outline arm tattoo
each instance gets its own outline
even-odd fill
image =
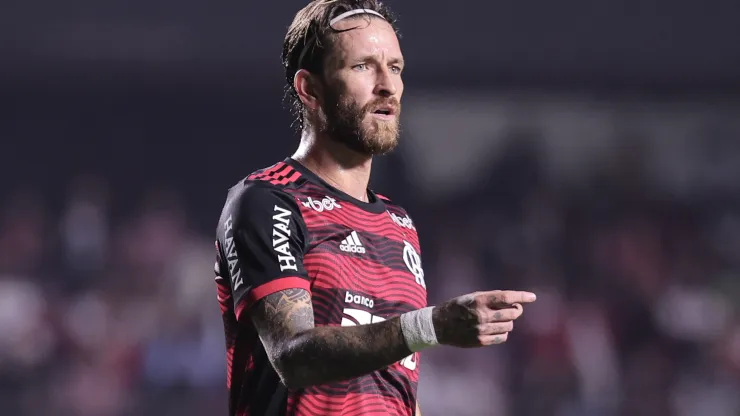
[[[314,321],[310,295],[306,290],[300,289],[288,289],[268,296],[264,300],[264,308],[263,315],[268,323],[280,325],[275,326],[276,330],[284,329],[296,331],[302,329],[309,329],[313,327]]]
[[[257,305],[253,313],[253,321],[273,365],[285,384],[292,388],[297,388],[340,381],[360,376],[390,365],[411,354],[401,331],[400,321],[397,317],[373,324],[348,327],[314,327],[313,311],[309,293],[301,289],[290,289],[267,296]]]
[[[281,356],[280,348],[283,342],[296,334],[314,328],[314,318],[310,295],[305,289],[288,289],[266,296],[255,309],[252,319],[270,359],[274,361]]]

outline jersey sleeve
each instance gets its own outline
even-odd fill
[[[238,319],[243,311],[265,296],[283,290],[295,288],[310,290],[310,281],[303,264],[303,257],[307,244],[307,230],[298,206],[292,197],[279,189],[257,183],[245,185],[235,196],[228,199],[222,214],[217,232],[222,277],[230,281],[234,304],[234,309]]]

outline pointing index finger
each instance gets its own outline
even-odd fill
[[[503,306],[501,305],[510,306],[516,304],[527,303],[531,303],[536,300],[536,296],[534,293],[523,291],[493,291],[487,293],[489,306]]]

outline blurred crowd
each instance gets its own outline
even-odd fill
[[[113,221],[110,216],[110,192],[103,177],[82,177],[72,182],[65,201],[47,201],[30,190],[4,199],[0,228],[0,336],[0,405],[3,415],[30,415],[213,414],[214,409],[226,409],[223,393],[225,360],[223,335],[213,284],[214,251],[210,236],[196,235],[188,225],[186,209],[173,192],[160,192],[143,199],[139,207],[126,217]]]
[[[693,416],[727,416],[740,414],[740,280],[740,211],[717,209],[730,203],[722,199],[685,200],[656,192],[619,164],[595,173],[577,187],[554,182],[542,171],[535,151],[511,151],[492,164],[489,179],[477,189],[454,199],[433,204],[407,204],[420,231],[430,302],[437,302],[478,289],[523,289],[536,291],[539,301],[526,309],[507,345],[477,350],[433,349],[422,356],[421,406],[424,415]],[[1,415],[115,416],[124,415],[226,415],[224,339],[213,280],[213,235],[195,231],[194,214],[177,189],[144,194],[125,215],[112,215],[112,193],[104,173],[72,179],[62,200],[51,200],[31,189],[3,196],[0,211],[0,403]],[[404,193],[390,184],[378,188],[391,197]],[[218,211],[196,222],[217,221]]]
[[[474,351],[434,350],[425,355],[421,401],[435,414],[477,415],[640,416],[728,416],[740,414],[740,258],[740,213],[726,197],[690,200],[672,197],[644,186],[644,179],[627,163],[595,173],[577,187],[560,187],[541,173],[536,156],[525,152],[505,156],[484,188],[496,191],[472,195],[434,213],[427,220],[432,228],[432,217],[457,212],[441,229],[422,230],[427,268],[433,274],[432,301],[440,301],[476,288],[504,288],[532,290],[538,294],[537,303],[526,307],[506,347]]]

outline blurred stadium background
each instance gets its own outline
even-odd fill
[[[505,346],[472,352],[441,348],[424,354],[420,395],[424,415],[727,416],[740,414],[740,137],[740,2],[729,0],[509,2],[391,0],[400,17],[407,62],[403,144],[396,154],[377,161],[372,187],[406,206],[419,227],[432,303],[480,288],[534,289],[540,296]],[[284,30],[303,1],[255,2],[29,0],[0,5],[0,87],[3,105],[0,127],[0,414],[12,416],[226,415],[224,343],[212,273],[214,228],[228,187],[253,170],[288,156],[298,142],[282,102],[283,77],[279,57]]]

